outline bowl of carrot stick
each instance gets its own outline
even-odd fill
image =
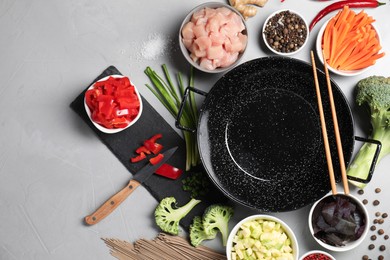
[[[385,53],[380,51],[382,50],[380,36],[373,24],[375,20],[362,10],[357,14],[347,6],[346,6],[333,17],[324,23],[318,34],[316,41],[316,48],[319,59],[323,62],[325,58],[329,71],[342,76],[354,76],[364,72],[376,63],[377,60],[383,57]]]

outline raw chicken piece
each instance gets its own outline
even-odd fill
[[[193,53],[199,58],[206,57],[207,53],[207,49],[200,49],[198,44],[196,42],[195,43],[196,39],[193,44],[192,47],[192,53]]]
[[[209,37],[210,37],[213,46],[218,45],[222,45],[225,41],[226,36],[218,32],[211,32]]]
[[[199,66],[207,70],[214,70],[216,68],[213,64],[212,60],[205,58],[201,58],[200,61],[199,65],[201,65]]]
[[[227,52],[225,56],[220,60],[219,67],[223,67],[221,68],[227,67],[234,63],[237,59],[239,54],[238,52],[234,53]]]
[[[193,39],[195,36],[193,31],[194,25],[194,23],[193,22],[190,22],[186,23],[183,27],[182,31],[182,35],[183,39]]]
[[[204,17],[208,18],[209,19],[215,15],[217,14],[217,13],[216,9],[207,7],[205,9],[205,13]]]
[[[208,34],[206,30],[204,25],[195,25],[193,29],[194,34],[196,38],[198,38],[204,36],[208,36]]]
[[[210,48],[212,43],[211,39],[209,38],[211,37],[206,36],[202,36],[194,40],[194,43],[198,46],[199,50],[206,50]]]
[[[221,44],[216,46],[210,46],[207,50],[207,58],[212,60],[215,59],[221,59],[226,53]]]
[[[185,47],[191,52],[193,43],[195,41],[192,39],[187,39],[183,38],[182,41]]]
[[[199,10],[195,12],[194,12],[191,18],[191,22],[195,23],[200,17],[204,17],[205,13],[205,9],[204,8]]]

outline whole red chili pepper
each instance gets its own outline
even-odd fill
[[[365,0],[361,1],[353,0],[342,0],[344,1],[340,1],[333,3],[326,7],[317,14],[310,24],[309,29],[309,31],[311,31],[317,22],[323,18],[326,15],[331,12],[336,10],[341,9],[346,5],[347,5],[351,8],[373,8],[386,4],[375,0]]]

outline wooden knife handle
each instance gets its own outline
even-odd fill
[[[126,187],[114,195],[109,199],[99,208],[92,214],[88,216],[85,217],[85,223],[89,225],[93,225],[99,222],[107,216],[112,212],[131,194],[140,184],[139,182],[134,180],[130,180]]]

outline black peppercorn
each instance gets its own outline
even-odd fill
[[[365,199],[361,202],[366,205],[368,202],[368,201],[369,200]]]
[[[372,241],[376,240],[377,236],[376,238],[376,235],[372,235],[371,238],[371,240],[374,240]]]
[[[368,248],[370,249],[368,250],[372,250],[376,247],[375,246],[374,244],[370,244]]]
[[[376,188],[375,191],[376,193],[380,193],[381,191],[381,189],[380,188]]]
[[[374,200],[373,203],[374,206],[376,206],[380,204],[380,201],[378,200]]]
[[[376,230],[376,226],[374,225],[373,224],[370,228],[371,231],[375,231]]]
[[[388,216],[388,214],[387,213],[383,213],[382,216],[382,218],[387,218]]]
[[[278,52],[288,53],[297,50],[298,46],[302,46],[303,44],[299,44],[299,42],[304,42],[307,37],[308,33],[304,20],[296,14],[289,11],[283,11],[276,14],[268,20],[265,26],[264,32],[265,40],[269,44],[271,48]]]
[[[379,235],[383,235],[384,234],[384,230],[383,229],[379,229],[378,232]]]

